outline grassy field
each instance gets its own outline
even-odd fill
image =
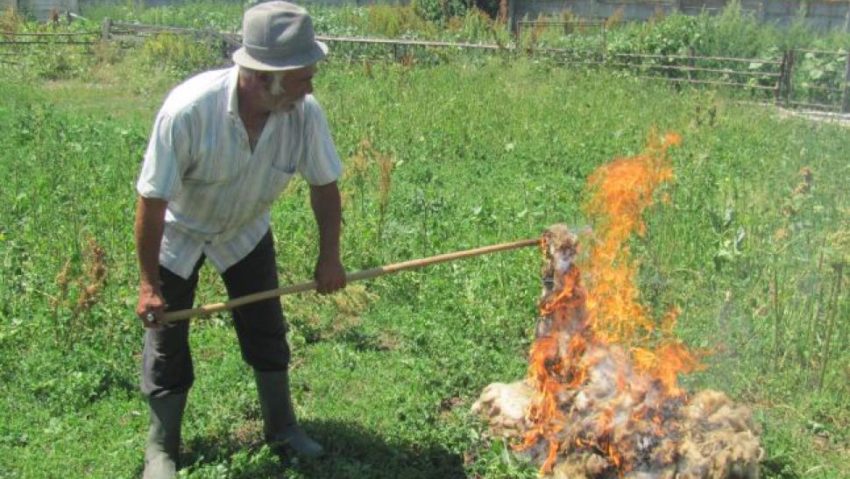
[[[341,183],[345,201],[344,260],[350,271],[434,254],[539,235],[551,223],[589,224],[581,212],[586,177],[603,162],[640,152],[651,129],[680,132],[685,142],[672,152],[677,180],[666,191],[671,201],[650,211],[646,236],[634,240],[645,303],[660,315],[676,304],[682,309],[677,332],[688,345],[708,350],[705,371],[683,379],[690,389],[715,388],[752,407],[763,432],[765,478],[847,478],[850,437],[847,259],[850,255],[849,134],[839,126],[776,118],[769,108],[735,105],[710,92],[682,91],[600,72],[569,71],[539,63],[480,59],[428,67],[328,62],[317,79],[316,94],[325,107],[347,172]],[[0,325],[0,478],[134,477],[140,473],[147,412],[136,387],[142,329],[133,315],[137,283],[132,234],[135,178],[157,106],[177,77],[119,62],[80,80],[35,83],[4,79],[0,115]],[[535,477],[534,469],[514,462],[501,444],[483,439],[484,427],[468,410],[485,384],[522,378],[536,317],[535,302],[540,289],[538,252],[531,249],[447,264],[358,284],[330,298],[307,294],[283,298],[292,332],[294,396],[305,428],[329,448],[331,456],[321,462],[292,462],[282,467],[260,441],[261,429],[252,376],[241,360],[232,328],[226,315],[196,322],[191,336],[197,377],[183,426],[186,478],[362,478]],[[310,279],[316,235],[304,183],[298,179],[276,205],[273,214],[282,284]],[[199,302],[220,301],[225,293],[212,269],[203,269]]]

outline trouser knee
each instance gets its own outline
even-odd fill
[[[274,299],[257,303],[251,307],[243,307],[234,312],[234,323],[238,337],[243,360],[257,371],[282,371],[287,369],[290,361],[290,351],[286,338],[286,327],[278,299]]]
[[[266,300],[250,303],[234,309],[233,318],[240,345],[243,359],[257,371],[278,371],[287,369],[290,358],[290,353],[286,338],[286,327],[280,301],[277,297]],[[234,299],[259,292],[278,289],[278,283],[273,236],[268,231],[254,249],[244,258],[226,270],[222,276],[230,297]]]
[[[145,336],[145,344],[142,360],[141,391],[145,396],[158,397],[168,394],[185,393],[192,387],[194,376],[191,354],[188,342],[188,322],[180,322],[173,325],[157,329],[147,329]]]
[[[191,352],[189,345],[189,321],[180,321],[161,328],[146,330],[142,361],[141,382],[141,390],[144,395],[151,397],[158,397],[168,394],[188,392],[194,380]],[[198,273],[204,261],[203,255],[196,264],[189,278],[184,279],[164,267],[159,268],[161,290],[169,311],[191,308],[194,301],[194,295],[198,280]]]

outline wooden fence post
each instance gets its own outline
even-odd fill
[[[103,19],[101,35],[102,36],[102,40],[107,41],[110,39],[110,33],[112,22],[110,18],[107,17]]]
[[[515,40],[515,50],[517,54],[520,54],[521,45],[522,41],[522,24],[523,26],[522,19],[516,23]]]
[[[777,89],[775,95],[776,104],[784,103],[784,107],[788,107],[790,103],[792,80],[794,57],[794,50],[790,49],[783,53],[782,61],[780,67],[780,75],[778,81]]]
[[[607,38],[607,27],[604,21],[601,25],[603,41],[602,42],[602,62],[605,63],[608,61],[608,56],[607,51],[608,47]]]
[[[845,70],[844,84],[842,90],[842,102],[841,113],[850,113],[850,53],[848,53],[846,57]]]
[[[791,103],[792,90],[793,84],[793,75],[795,59],[795,51],[792,47],[787,53],[787,60],[785,64],[785,79],[784,98],[785,106],[789,107]]]
[[[785,68],[787,57],[787,52],[783,52],[781,62],[779,68],[779,76],[777,79],[775,90],[774,89],[775,104],[779,106],[781,97],[782,97],[785,73]]]

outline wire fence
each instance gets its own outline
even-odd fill
[[[681,85],[709,86],[729,90],[745,96],[749,100],[774,103],[790,108],[800,108],[831,112],[850,113],[850,53],[843,51],[829,51],[806,49],[793,49],[769,58],[743,58],[723,56],[703,56],[695,54],[658,54],[623,52],[612,52],[607,48],[604,22],[520,21],[514,42],[506,45],[455,42],[353,37],[317,36],[320,40],[334,45],[335,58],[350,61],[383,59],[405,63],[422,63],[444,61],[447,56],[458,53],[487,55],[500,54],[508,56],[527,55],[567,65],[623,71],[641,78]],[[115,22],[105,19],[100,32],[82,32],[30,33],[0,32],[0,63],[13,64],[13,57],[27,47],[70,48],[86,48],[103,41],[132,45],[161,34],[187,35],[219,43],[222,57],[227,58],[240,45],[241,37],[237,33]],[[566,36],[586,36],[576,47],[560,48],[549,47],[539,40],[541,31],[554,28]]]

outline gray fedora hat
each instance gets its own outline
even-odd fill
[[[253,6],[245,12],[243,22],[242,47],[235,51],[232,57],[235,64],[250,69],[260,71],[280,71],[300,68],[314,64],[326,56],[328,49],[324,43],[316,40],[311,19],[306,10],[294,4],[282,1],[270,1]]]

